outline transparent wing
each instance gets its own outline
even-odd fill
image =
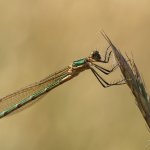
[[[52,83],[54,83],[56,81],[62,76],[68,73],[69,66],[65,68],[48,76],[42,80],[39,81],[32,84],[17,91],[13,92],[13,93],[6,96],[0,99],[0,112],[2,112],[10,108],[14,105],[19,103],[22,100],[43,89],[45,88]],[[42,95],[40,96],[33,101],[31,101],[22,107],[19,108],[14,111],[13,110],[13,114],[15,111],[15,113],[19,111],[23,110],[23,109],[28,107],[34,103],[37,102],[38,99],[44,96]]]

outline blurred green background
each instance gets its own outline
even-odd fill
[[[150,87],[150,70],[149,72],[150,57],[150,1],[146,0],[79,0],[23,0],[0,0],[0,95],[3,96],[26,85],[39,80],[48,75],[68,65],[74,60],[87,56],[95,48],[99,49],[103,54],[108,45],[104,39],[98,32],[103,28],[116,46],[125,54],[125,51],[131,57],[131,51],[144,79],[148,90]],[[150,136],[145,122],[140,112],[136,106],[134,98],[127,86],[112,87],[107,89],[102,88],[90,71],[86,71],[76,78],[62,85],[51,92],[36,104],[20,113],[0,120],[0,149],[3,150],[93,150],[133,150],[150,149]],[[110,75],[109,80],[116,80],[116,77]]]

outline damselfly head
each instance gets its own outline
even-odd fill
[[[101,59],[101,54],[100,56],[99,51],[95,50],[91,52],[90,58],[96,61],[100,61]]]

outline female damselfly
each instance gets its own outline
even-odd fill
[[[110,47],[108,47],[105,54],[104,60],[101,59],[101,56],[97,50],[93,51],[90,55],[90,56],[85,58],[74,61],[73,62],[72,64],[59,71],[52,74],[40,81],[26,87],[15,92],[0,99],[0,118],[1,118],[10,114],[12,114],[24,109],[25,108],[29,107],[29,106],[37,101],[43,96],[51,90],[62,84],[67,81],[75,77],[80,73],[85,70],[90,69],[98,80],[101,85],[105,88],[114,85],[120,85],[125,83],[123,79],[114,83],[109,83],[102,78],[98,73],[96,69],[107,75],[112,72],[114,71],[114,69],[118,66],[116,66],[109,70],[102,67],[94,63],[108,63],[110,58],[111,54],[112,51],[108,52],[109,48]]]

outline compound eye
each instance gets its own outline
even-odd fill
[[[91,58],[97,61],[98,61],[102,58],[101,57],[99,53],[100,52],[96,50],[91,53]]]

